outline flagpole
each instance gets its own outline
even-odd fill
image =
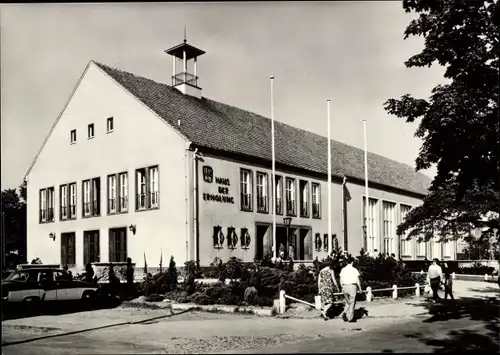
[[[273,211],[272,215],[273,215],[273,259],[276,259],[277,255],[276,230],[276,191],[275,168],[275,140],[274,117],[274,100],[273,96],[274,92],[274,76],[270,76],[271,92],[271,123],[272,145],[272,193],[272,204],[271,204]]]
[[[368,232],[369,208],[369,204],[368,181],[368,175],[367,152],[367,138],[366,125],[366,121],[364,118],[363,122],[364,138],[364,159],[365,181],[365,192],[366,200],[365,209],[366,207],[365,214],[366,217],[365,222],[365,227],[366,225],[365,234],[365,239],[366,247],[366,251],[373,252],[373,250],[368,250]]]
[[[327,119],[328,141],[328,198],[328,235],[327,240],[329,241],[328,246],[328,255],[331,255],[332,249],[332,241],[333,243],[332,236],[332,215],[331,192],[332,185],[331,178],[331,143],[330,108],[330,100],[327,100]]]

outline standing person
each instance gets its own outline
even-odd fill
[[[452,301],[454,301],[453,290],[452,292],[453,283],[451,275],[448,268],[446,268],[444,274],[444,278],[445,300],[447,299],[448,295],[449,295]]]
[[[355,322],[354,315],[355,311],[356,297],[357,292],[362,292],[361,283],[359,278],[360,274],[358,270],[353,266],[354,259],[350,255],[347,259],[347,265],[343,267],[340,273],[340,282],[342,286],[342,290],[345,298],[345,303],[344,310],[342,313],[342,317],[345,322]]]
[[[438,294],[438,290],[442,279],[443,279],[443,275],[441,266],[439,266],[437,258],[434,258],[431,265],[429,267],[427,274],[427,282],[430,286],[432,290],[433,294],[433,301],[436,301],[440,298]]]
[[[332,306],[334,301],[334,296],[335,290],[339,290],[334,271],[335,263],[334,259],[329,259],[329,264],[320,271],[318,277],[318,291],[321,298],[321,304],[324,305],[321,314],[325,321],[329,319],[327,313]]]

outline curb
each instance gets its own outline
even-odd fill
[[[216,305],[200,305],[188,303],[172,303],[171,306],[172,310],[198,310],[208,312],[218,312],[231,314],[240,313],[253,314],[258,316],[273,317],[276,313],[273,307],[258,308],[249,306],[238,306]]]

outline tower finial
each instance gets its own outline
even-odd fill
[[[186,26],[184,26],[184,43],[188,42],[187,41],[186,36]]]

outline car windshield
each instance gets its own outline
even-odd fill
[[[29,273],[24,271],[16,271],[8,276],[6,279],[6,281],[16,281],[25,282],[27,281],[29,277]]]

